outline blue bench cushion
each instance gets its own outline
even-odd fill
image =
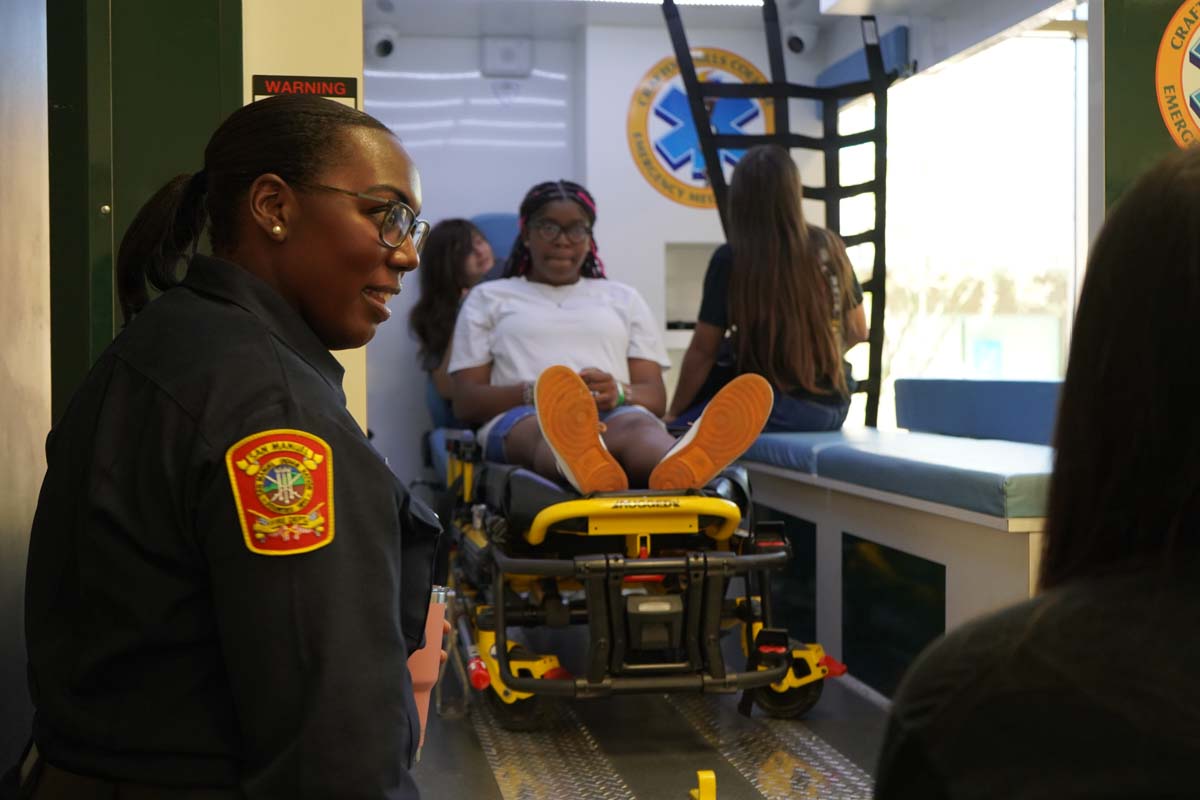
[[[1061,385],[1059,381],[950,380],[929,379],[901,379],[894,381],[897,425],[908,430],[985,439],[996,439],[1047,445],[1051,443]]]
[[[860,441],[867,442],[878,432],[874,429],[853,429],[844,431],[792,433],[762,433],[742,457],[742,460],[766,463],[785,468],[813,474],[817,474],[817,454],[822,450],[831,446]]]
[[[1044,517],[1052,462],[1052,450],[1046,446],[996,440],[967,439],[915,432],[859,429],[834,433],[795,433],[763,434],[742,459],[766,463],[848,483],[1003,518]]]

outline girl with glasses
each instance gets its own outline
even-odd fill
[[[716,250],[708,266],[698,321],[682,363],[680,376],[667,418],[678,426],[697,418],[715,392],[736,374],[762,374],[773,386],[775,401],[766,431],[816,431],[840,429],[848,411],[851,379],[842,354],[869,336],[862,304],[862,292],[846,255],[845,246],[834,233],[806,223],[801,206],[802,194],[799,172],[786,149],[770,145],[748,149],[735,168],[730,185],[729,243]]]
[[[666,402],[662,371],[670,365],[657,326],[645,302],[631,286],[607,280],[592,231],[596,221],[596,202],[585,188],[568,180],[535,185],[522,201],[519,214],[520,230],[502,279],[477,285],[467,297],[456,324],[449,368],[455,384],[454,413],[465,422],[482,426],[478,433],[488,460],[520,464],[552,479],[564,477],[580,492],[619,491],[629,488],[678,489],[703,486],[753,442],[770,410],[770,387],[755,375],[731,385],[714,404],[714,411],[677,443],[660,421]]]
[[[439,522],[396,479],[346,409],[341,367],[329,351],[363,346],[390,315],[387,305],[417,262],[423,232],[420,175],[396,137],[376,119],[333,101],[296,94],[257,101],[232,113],[211,136],[199,171],[169,180],[139,211],[121,242],[116,268],[126,327],[96,362],[47,440],[47,470],[31,535],[26,602],[29,672],[36,712],[25,788],[36,798],[132,795],[150,797],[418,797],[409,769],[417,746],[417,717],[406,659],[423,641]],[[213,256],[196,253],[205,231]],[[146,281],[161,293],[151,301]]]

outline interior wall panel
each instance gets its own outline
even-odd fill
[[[6,0],[0,4],[0,124],[0,261],[3,265],[4,289],[0,294],[0,384],[4,385],[0,420],[0,674],[0,772],[17,757],[28,733],[31,711],[26,683],[23,626],[23,588],[29,529],[44,466],[43,443],[50,421],[49,225],[46,10],[43,0]]]

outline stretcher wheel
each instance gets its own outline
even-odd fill
[[[511,703],[504,702],[494,690],[488,689],[486,693],[488,702],[493,715],[501,728],[511,731],[526,732],[538,729],[544,725],[548,712],[547,699],[536,694],[528,698],[518,699]]]
[[[753,690],[753,701],[769,716],[788,719],[800,717],[813,708],[821,696],[825,680],[821,679],[807,684],[780,692],[775,691],[768,685]]]

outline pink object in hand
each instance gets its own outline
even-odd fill
[[[407,662],[413,684],[414,696],[420,723],[420,741],[418,747],[418,758],[424,742],[430,694],[437,681],[440,669],[447,591],[446,587],[434,586],[427,617],[425,635],[425,646],[411,654]]]

